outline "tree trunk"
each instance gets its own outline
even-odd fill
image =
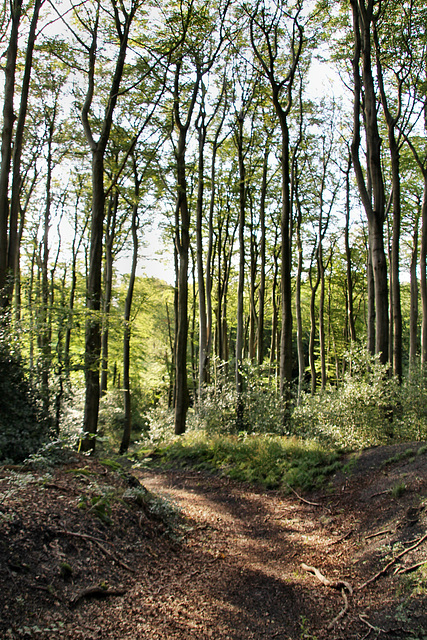
[[[199,138],[198,175],[198,185],[196,215],[196,236],[197,258],[197,274],[199,305],[199,361],[198,392],[199,400],[202,399],[203,388],[207,381],[208,343],[208,325],[205,281],[203,263],[203,249],[202,230],[203,208],[204,184],[204,149],[207,130],[205,122],[205,115],[202,107],[199,116],[198,134]]]
[[[309,360],[311,375],[311,395],[315,395],[317,384],[317,380],[315,362],[315,344],[316,324],[315,303],[317,290],[320,282],[320,269],[317,265],[316,278],[314,285],[312,280],[313,256],[312,257],[309,273],[309,279],[311,291],[310,302],[310,327],[309,350]],[[318,253],[318,247],[315,247],[314,253]]]
[[[354,95],[354,126],[352,146],[351,145],[353,165],[360,194],[368,221],[369,242],[373,273],[375,293],[375,314],[376,322],[375,351],[380,357],[382,364],[388,361],[388,337],[389,328],[387,266],[384,245],[385,200],[381,158],[381,140],[378,129],[377,101],[372,72],[371,55],[371,26],[373,19],[373,2],[367,8],[364,1],[357,4],[356,0],[351,0],[353,16],[355,42],[353,63]],[[367,172],[369,180],[369,189],[367,188],[359,157],[360,137],[361,84],[359,65],[362,60],[362,72],[364,103],[363,119],[366,133],[367,161]]]
[[[37,33],[37,25],[39,16],[39,12],[44,0],[35,0],[28,38],[25,60],[25,64],[21,90],[20,106],[13,146],[12,169],[12,181],[9,224],[8,269],[10,277],[6,291],[7,304],[10,305],[13,297],[14,280],[16,273],[18,261],[19,243],[18,226],[20,207],[20,196],[22,183],[21,174],[21,162],[24,132],[25,123],[28,106],[28,101],[33,58],[33,54]]]
[[[262,366],[264,359],[264,329],[265,307],[266,272],[266,235],[265,212],[265,208],[267,189],[268,161],[269,155],[269,145],[267,144],[264,154],[263,168],[260,201],[260,227],[261,233],[259,250],[260,254],[260,279],[258,295],[258,322],[257,345],[257,361],[259,366]]]
[[[421,301],[422,315],[421,338],[421,363],[423,372],[427,372],[427,275],[426,271],[427,267],[427,170],[424,170],[423,174],[424,180],[424,187],[422,207],[421,249],[420,252],[420,281]]]
[[[303,249],[301,235],[301,231],[302,215],[297,193],[296,194],[297,209],[296,232],[296,240],[298,257],[297,264],[296,284],[295,307],[297,334],[298,373],[298,403],[300,403],[302,395],[305,367],[303,345],[303,328],[302,319],[301,296],[301,288],[303,265]]]
[[[350,217],[350,172],[352,164],[351,160],[351,156],[349,153],[347,168],[345,173],[346,195],[346,206],[345,229],[345,244],[347,288],[347,312],[350,340],[354,343],[356,340],[356,333],[354,317],[353,275],[352,272],[352,255],[349,239]]]
[[[102,357],[101,362],[101,374],[100,391],[101,395],[106,394],[108,383],[108,365],[109,329],[111,302],[113,279],[113,248],[115,236],[116,218],[118,203],[118,192],[114,191],[110,195],[107,215],[105,245],[105,259],[104,282],[103,307],[102,327],[101,348]]]
[[[237,303],[237,326],[235,356],[235,379],[237,399],[237,406],[236,423],[238,431],[243,429],[243,413],[244,409],[242,396],[243,390],[243,377],[242,373],[243,359],[244,323],[243,314],[244,289],[245,249],[244,239],[245,221],[246,193],[246,176],[243,152],[243,130],[244,116],[241,111],[237,119],[237,129],[235,137],[238,152],[239,172],[239,267]]]
[[[15,78],[18,47],[18,33],[22,7],[22,0],[16,0],[10,3],[11,13],[11,30],[6,58],[3,112],[3,122],[1,146],[0,191],[0,307],[7,307],[7,300],[4,289],[6,285],[8,264],[7,258],[8,254],[9,195],[9,176],[11,167],[12,151],[13,128],[15,117],[14,110]]]
[[[415,221],[413,231],[413,243],[411,255],[410,272],[410,347],[409,352],[410,372],[415,372],[417,360],[418,340],[418,299],[419,291],[417,273],[418,249],[419,217],[417,214]]]
[[[130,9],[123,10],[124,20],[121,25],[116,2],[112,0],[112,5],[115,16],[115,24],[120,46],[105,112],[98,141],[95,141],[89,119],[89,115],[94,95],[95,84],[94,80],[100,4],[98,0],[89,53],[89,83],[81,115],[84,132],[92,153],[92,201],[89,266],[87,293],[87,315],[85,335],[85,403],[83,425],[84,436],[80,444],[81,451],[94,451],[98,421],[100,388],[99,375],[101,348],[101,332],[100,309],[102,286],[102,256],[105,197],[104,182],[104,155],[110,136],[114,110],[116,106],[125,62],[130,27],[138,6],[137,0],[132,2]]]
[[[99,371],[101,348],[101,329],[100,312],[102,281],[101,269],[102,263],[103,230],[105,197],[104,186],[104,149],[96,149],[92,154],[92,213],[90,237],[90,249],[87,300],[87,315],[85,333],[85,382],[86,388],[83,429],[85,435],[81,443],[81,451],[92,451],[95,447],[95,441],[94,437],[97,431],[100,392]]]
[[[131,226],[133,254],[132,255],[132,263],[127,293],[125,302],[124,317],[123,352],[123,371],[124,415],[124,425],[122,439],[120,447],[120,454],[124,454],[129,448],[132,424],[131,408],[130,369],[130,352],[131,330],[130,319],[135,281],[138,256],[138,208],[139,184],[136,167],[134,162],[135,200],[132,209],[132,221]]]

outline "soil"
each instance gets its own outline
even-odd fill
[[[348,458],[346,470],[338,473],[326,489],[315,494],[284,493],[238,483],[220,475],[192,469],[114,469],[111,461],[77,456],[50,470],[0,467],[0,638],[153,640],[344,639],[382,638],[427,640],[427,448],[415,443],[370,449]]]

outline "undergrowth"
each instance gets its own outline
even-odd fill
[[[256,483],[269,488],[282,488],[286,490],[290,487],[308,489],[320,487],[329,475],[341,467],[341,457],[339,452],[326,448],[314,441],[309,442],[271,435],[210,435],[200,431],[187,433],[183,436],[158,445],[150,451],[151,458],[162,463],[219,471],[237,480]],[[137,456],[143,462],[147,453],[147,449],[141,449]]]

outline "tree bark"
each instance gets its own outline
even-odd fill
[[[239,175],[239,225],[238,229],[239,243],[239,269],[238,282],[237,305],[237,326],[235,356],[235,378],[237,401],[236,423],[238,431],[243,429],[243,414],[244,410],[242,397],[243,389],[243,377],[242,373],[243,361],[244,321],[243,317],[244,285],[245,277],[244,273],[245,267],[245,244],[244,240],[245,220],[246,198],[246,170],[244,161],[243,144],[243,133],[244,115],[243,111],[237,116],[237,124],[235,137],[235,141],[238,153]]]
[[[26,49],[24,73],[22,82],[19,113],[17,121],[14,141],[13,145],[12,168],[12,181],[9,220],[9,239],[7,265],[9,276],[9,280],[6,289],[6,294],[5,298],[9,307],[13,298],[14,282],[18,263],[19,243],[18,225],[20,208],[20,196],[22,183],[21,174],[21,162],[25,123],[28,106],[28,101],[33,60],[33,55],[37,34],[37,26],[40,9],[45,0],[35,0]]]
[[[265,209],[267,190],[268,163],[269,153],[269,145],[267,144],[264,153],[262,179],[260,199],[260,228],[261,234],[259,246],[260,260],[260,279],[258,295],[258,320],[257,343],[257,361],[259,366],[262,366],[264,359],[264,329],[265,307],[266,273],[266,232]]]
[[[411,253],[410,274],[410,346],[409,353],[410,371],[411,373],[415,372],[417,360],[418,342],[418,300],[419,290],[417,274],[418,251],[419,247],[418,237],[419,233],[419,213],[415,218],[412,239],[413,244]]]
[[[187,134],[193,113],[196,99],[201,79],[201,70],[197,69],[185,122],[181,121],[179,85],[182,62],[177,62],[174,81],[174,122],[178,132],[178,140],[175,150],[177,185],[176,222],[176,228],[175,243],[178,255],[178,264],[177,319],[177,328],[175,346],[175,434],[180,435],[185,432],[186,424],[186,418],[189,402],[187,371],[188,310],[188,275],[190,232],[190,214],[187,197],[186,162],[185,157],[187,141]]]
[[[128,450],[130,442],[132,423],[131,403],[130,372],[130,356],[131,326],[130,319],[134,289],[138,256],[138,226],[139,228],[138,213],[139,181],[137,174],[136,164],[134,159],[135,202],[132,208],[132,218],[131,227],[133,252],[132,253],[132,262],[127,293],[125,302],[124,315],[123,350],[123,383],[124,405],[124,425],[122,439],[119,452],[123,454]]]
[[[381,140],[378,129],[376,93],[372,74],[371,47],[371,26],[373,19],[373,4],[370,0],[367,7],[364,1],[351,0],[355,41],[353,61],[354,101],[354,122],[353,139],[351,147],[353,165],[361,198],[368,220],[369,241],[374,281],[376,330],[375,334],[375,351],[379,356],[382,363],[388,362],[388,343],[389,335],[387,264],[384,245],[385,202],[381,160]],[[359,158],[360,137],[361,81],[359,65],[362,61],[362,75],[364,94],[364,108],[363,117],[366,133],[368,188]]]
[[[15,119],[14,110],[15,78],[18,47],[18,34],[22,8],[22,0],[16,0],[10,4],[11,10],[11,30],[6,58],[3,113],[3,122],[1,146],[0,191],[0,307],[7,307],[7,298],[5,288],[7,279],[8,261],[8,234],[9,212],[9,178],[11,166],[12,152],[13,128]]]
[[[100,310],[102,286],[102,263],[103,229],[105,200],[104,177],[104,156],[110,135],[114,110],[117,103],[127,49],[130,27],[138,6],[138,1],[133,2],[129,12],[122,7],[124,15],[123,23],[121,23],[116,0],[112,0],[112,7],[114,14],[117,33],[120,45],[111,86],[98,141],[94,139],[89,119],[89,112],[91,108],[95,89],[95,69],[100,1],[98,1],[96,19],[92,34],[92,40],[89,52],[89,79],[87,92],[81,115],[84,132],[92,153],[92,199],[89,268],[87,284],[87,315],[85,335],[85,401],[83,425],[84,435],[79,446],[82,451],[94,451],[98,422],[100,386],[99,375],[101,348],[101,327]]]

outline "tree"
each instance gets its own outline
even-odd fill
[[[260,1],[250,15],[250,34],[252,47],[264,74],[270,83],[272,102],[280,124],[281,134],[282,205],[281,218],[281,290],[282,322],[280,360],[280,390],[285,403],[285,410],[290,396],[290,385],[292,377],[292,295],[291,272],[291,204],[290,181],[290,146],[288,118],[291,110],[294,81],[303,46],[303,27],[300,21],[302,2],[298,2],[294,14],[289,14],[283,5],[275,4],[269,9]],[[284,54],[282,42],[285,34],[289,37],[285,41],[287,50]],[[287,53],[285,70],[282,66],[282,58]],[[286,34],[285,29],[289,29]]]
[[[139,0],[133,0],[128,11],[123,4],[119,6],[116,0],[111,0],[111,7],[113,12],[117,42],[119,47],[108,98],[97,141],[89,117],[95,93],[95,70],[100,20],[101,4],[99,0],[94,7],[94,16],[87,16],[91,41],[89,46],[85,45],[88,56],[88,86],[81,113],[81,118],[85,135],[92,155],[92,203],[90,241],[90,259],[88,279],[87,302],[88,315],[86,323],[85,352],[85,375],[86,393],[83,426],[84,436],[81,443],[81,451],[94,451],[98,419],[100,389],[99,384],[99,369],[101,349],[101,336],[100,307],[102,284],[101,270],[102,262],[103,226],[105,212],[104,159],[113,120],[113,114],[117,103],[125,62],[131,24],[139,5]]]
[[[379,133],[377,103],[372,66],[372,30],[375,17],[376,3],[371,0],[350,0],[353,16],[354,55],[352,60],[353,72],[354,103],[353,138],[351,146],[352,160],[359,191],[368,221],[370,260],[371,258],[374,280],[375,310],[376,327],[375,352],[380,355],[381,363],[388,362],[388,350],[389,330],[387,265],[384,245],[385,199],[381,152],[381,139]],[[360,159],[361,127],[362,105],[363,107],[363,120],[366,136],[367,163],[365,176]],[[363,103],[362,100],[362,81],[363,83]]]
[[[37,26],[40,10],[44,0],[35,0],[33,10],[28,37],[21,91],[19,112],[14,131],[14,111],[13,107],[15,90],[15,78],[18,50],[18,32],[22,10],[22,0],[15,0],[11,5],[11,30],[7,54],[3,117],[2,143],[0,177],[0,290],[1,294],[0,303],[3,308],[10,305],[13,293],[13,280],[16,270],[19,249],[18,242],[18,222],[21,184],[21,160],[25,122],[27,111],[34,48],[37,35]],[[12,160],[12,182],[9,206],[9,176]]]

